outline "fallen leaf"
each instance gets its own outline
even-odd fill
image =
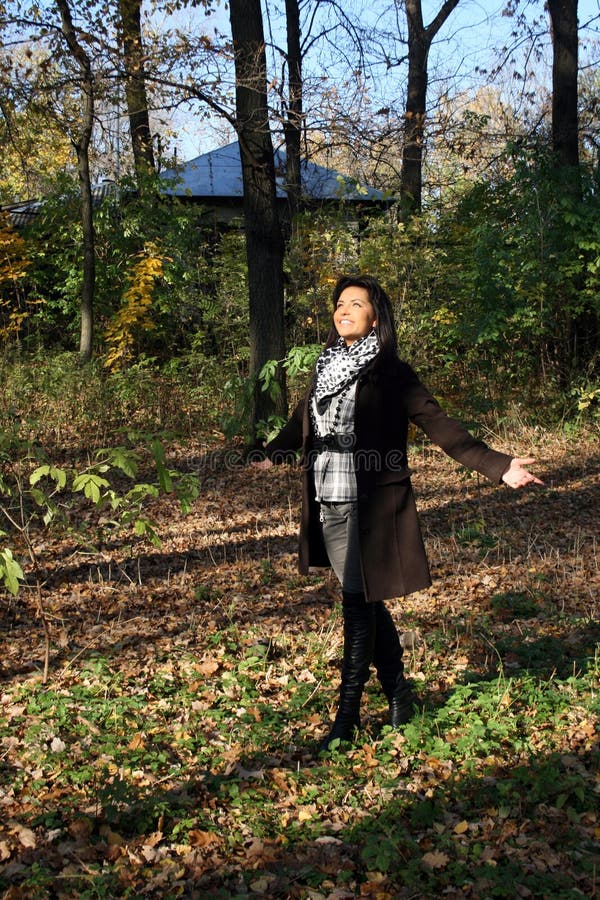
[[[202,674],[207,675],[211,675],[217,672],[221,664],[216,660],[212,659],[208,659],[201,662],[196,665],[196,670]]]
[[[203,847],[213,844],[218,844],[222,842],[222,838],[214,832],[199,830],[191,830],[188,834],[189,845],[196,848]]]
[[[433,869],[440,869],[445,868],[449,861],[449,857],[444,853],[440,851],[431,851],[423,854],[422,860],[427,866]]]
[[[276,876],[272,875],[266,875],[251,883],[250,886],[253,891],[259,894],[266,894],[276,880]]]
[[[298,822],[308,821],[316,814],[317,810],[316,806],[314,804],[310,804],[305,806],[300,807],[298,814]]]
[[[138,732],[133,737],[130,741],[127,748],[134,751],[140,749],[144,749],[145,745],[144,737],[142,733]]]
[[[29,828],[16,823],[10,823],[12,827],[12,831],[16,834],[19,841],[25,848],[35,848],[37,843],[35,833]]]

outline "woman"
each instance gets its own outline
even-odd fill
[[[360,724],[359,712],[362,693],[372,662],[389,704],[391,726],[406,724],[413,714],[417,699],[404,675],[401,641],[384,600],[427,588],[431,581],[407,464],[407,437],[409,422],[413,422],[452,458],[494,481],[516,488],[543,483],[525,468],[536,460],[513,457],[494,451],[445,414],[408,364],[398,359],[395,327],[389,297],[374,277],[364,275],[340,277],[333,294],[333,323],[323,352],[317,361],[312,387],[276,438],[265,446],[266,459],[256,464],[263,468],[293,459],[296,451],[302,448],[303,488],[299,562],[300,573],[307,574],[310,566],[332,566],[341,584],[344,645],[339,702],[335,722],[319,748],[327,751],[335,739],[350,741]]]

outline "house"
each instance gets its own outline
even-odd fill
[[[197,157],[179,166],[161,172],[164,195],[195,203],[203,207],[207,221],[218,227],[239,222],[243,214],[243,195],[242,172],[239,144],[237,141]],[[389,202],[383,192],[371,187],[358,184],[355,180],[322,166],[303,160],[300,165],[304,209],[344,203],[351,211],[349,220],[357,222],[363,212],[373,208],[385,208]],[[43,200],[30,200],[1,207],[16,228],[25,228],[33,223],[42,205]],[[277,149],[275,156],[277,195],[281,205],[281,215],[284,220],[287,206],[286,192],[284,188],[285,152]],[[92,187],[93,201],[95,208],[109,197],[117,198],[122,195],[116,183],[107,178]]]
[[[242,170],[239,143],[235,141],[223,147],[203,154],[178,167],[164,171],[161,176],[166,180],[165,194],[203,204],[216,223],[225,224],[243,216],[243,193]],[[343,203],[350,205],[353,211],[352,219],[368,208],[387,206],[386,197],[383,192],[371,187],[360,185],[356,181],[333,170],[303,159],[301,165],[301,180],[304,209]],[[285,152],[277,149],[274,153],[277,185],[277,196],[284,214],[286,208],[285,173]]]

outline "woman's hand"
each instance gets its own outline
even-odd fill
[[[545,483],[532,474],[526,467],[535,463],[535,458],[513,458],[509,467],[502,477],[502,481],[514,489],[525,487],[526,485],[533,484],[543,485]]]

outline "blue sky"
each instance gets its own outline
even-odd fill
[[[438,75],[460,79],[465,90],[478,81],[475,72],[477,67],[490,69],[498,59],[494,52],[506,43],[515,24],[513,19],[501,15],[507,0],[461,0],[438,35],[439,55],[433,47],[429,67],[433,81]],[[220,145],[228,134],[225,124],[215,122],[213,126],[202,124],[192,116],[187,115],[175,123],[180,132],[178,155],[180,159],[187,159]],[[600,58],[600,0],[579,0],[578,11],[580,26],[596,18],[591,34],[597,44],[589,50],[582,51],[582,62],[587,58],[597,62]],[[215,15],[208,18],[198,10],[197,27],[208,33],[213,25],[226,33],[229,29],[228,11],[221,5]],[[521,0],[520,9],[530,19],[537,18],[547,22],[543,0]],[[441,0],[423,0],[424,23],[428,24],[440,8]],[[371,4],[361,1],[353,4],[355,11],[364,3],[364,16],[378,6],[376,2]],[[539,71],[539,80],[548,83],[550,74],[541,67]]]

